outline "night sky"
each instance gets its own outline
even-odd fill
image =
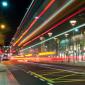
[[[9,44],[11,40],[11,39],[16,31],[16,30],[19,25],[21,21],[24,16],[25,12],[26,14],[27,9],[29,6],[32,0],[4,0],[7,1],[8,3],[8,7],[5,8],[1,7],[1,3],[3,0],[0,0],[0,14],[1,18],[0,23],[5,23],[7,28],[4,33],[3,31],[3,35],[4,34],[6,38],[5,39],[5,45],[9,45]]]

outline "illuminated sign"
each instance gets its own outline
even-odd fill
[[[55,52],[42,52],[37,55],[52,55],[57,53]]]

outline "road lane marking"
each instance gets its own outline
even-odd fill
[[[78,79],[71,79],[66,81],[65,79],[65,81],[58,77],[58,78],[55,79],[55,81],[51,81],[55,83],[57,79],[58,79],[57,83],[58,81],[61,82],[74,82],[81,81],[85,81],[85,79],[82,80]],[[82,73],[73,71],[61,69],[57,69],[60,70],[68,72],[75,73],[75,74],[72,75],[81,74],[85,74],[85,73]],[[65,77],[69,77],[67,76],[61,76],[64,78]],[[56,69],[53,68],[51,69],[58,70],[55,68]],[[48,70],[44,70],[42,71],[46,71]],[[58,80],[61,79],[63,81]],[[22,68],[17,68],[20,69]],[[18,67],[17,65],[16,67]],[[46,79],[48,79],[47,77]],[[26,71],[26,73],[27,73],[27,72]],[[33,74],[32,73],[32,75],[33,75]],[[69,76],[70,76],[70,75],[69,74]],[[43,76],[42,75],[42,77],[43,77]],[[44,78],[45,78],[45,77],[44,76]],[[50,82],[50,84],[51,84],[51,83]]]
[[[50,83],[46,83],[49,85],[55,85],[51,83]]]
[[[64,82],[83,82],[84,81],[85,83],[85,79],[68,79],[64,80],[60,79],[62,80],[55,81],[55,83]]]
[[[85,81],[85,80],[71,80],[73,79],[66,81],[57,81],[60,82],[72,82],[81,81]],[[68,75],[56,78],[57,79],[58,79],[66,77],[74,75],[77,75],[75,74],[70,74],[72,75]],[[48,78],[44,79],[45,80],[41,79],[43,82],[44,80],[48,81]],[[31,73],[32,76],[33,74],[31,72],[32,71],[28,71],[28,73]],[[38,78],[38,76],[34,76],[37,78]],[[63,70],[61,70],[60,68],[61,71],[65,71]],[[25,71],[24,68],[23,71]],[[55,80],[54,78],[53,80]],[[44,76],[44,78],[45,78],[45,77]],[[62,80],[63,79],[61,79],[61,80]],[[54,82],[55,84],[55,81]],[[58,70],[59,70],[59,69],[58,69]],[[26,73],[27,73],[27,72],[26,72]]]
[[[79,72],[68,70],[62,69],[58,69],[58,70],[62,70],[73,73],[78,74],[85,74],[85,72]],[[57,70],[56,68],[50,67],[46,67],[54,70]]]
[[[76,75],[77,74],[69,74],[71,75],[67,75],[56,78],[52,79],[53,80],[59,80],[59,79],[71,76]]]
[[[37,78],[39,77],[35,76],[33,77]]]
[[[41,68],[42,67],[51,69],[56,69],[56,67],[60,67],[61,67],[63,66],[59,66],[55,65],[57,66],[55,67],[51,67],[54,65],[43,64],[39,64]],[[61,69],[68,72],[70,72],[78,74],[85,74],[85,72],[78,72],[69,70],[65,70],[64,68]],[[45,67],[45,66],[46,66],[47,67]]]
[[[73,73],[78,74],[85,74],[84,72],[78,72],[69,70],[61,69],[57,69],[53,67],[45,67],[43,68],[48,68],[54,70],[62,70]],[[46,66],[53,66],[51,65],[43,65]],[[42,64],[41,67],[43,67]],[[42,70],[45,71],[47,70]],[[21,64],[21,66],[22,66],[22,65]]]
[[[46,81],[44,80],[40,78],[38,78],[42,81]]]
[[[67,70],[62,69],[65,71],[77,74],[85,74],[84,72],[79,72]]]
[[[69,70],[61,69],[57,69],[60,70],[61,70],[73,73],[78,74],[85,74],[85,72],[78,72]],[[57,70],[56,68],[51,67],[47,67],[47,68],[55,70]]]
[[[42,76],[43,75],[40,75],[34,72],[30,72],[33,73],[31,74],[35,76],[36,74],[37,77],[42,79],[51,83],[53,83],[55,82],[51,80]]]
[[[41,75],[45,75],[44,76],[53,74],[58,73],[64,72],[65,71],[61,70],[57,72],[51,72],[44,74]]]
[[[57,72],[61,71],[61,69],[58,69],[54,70],[45,70],[43,73],[42,69],[40,72],[36,72],[39,74],[43,74],[41,75],[48,74],[53,72]],[[63,71],[63,70],[62,69],[62,71]]]

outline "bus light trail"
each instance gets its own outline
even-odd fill
[[[33,33],[23,39],[19,45],[17,46],[22,46],[23,44],[29,40],[29,38],[39,31],[41,29],[53,19],[57,16],[55,15],[57,15],[63,11],[61,10],[63,10],[73,3],[73,0],[72,1],[68,1],[70,2],[63,5],[65,6],[63,6],[58,10],[54,13],[46,20],[45,19],[45,23],[44,21],[39,27],[38,26],[36,30],[32,32]]]
[[[36,30],[32,32],[33,33],[23,39],[19,45],[17,46],[21,46],[26,42],[27,42],[30,36],[34,35],[37,31],[41,29],[53,19],[60,13],[63,11],[61,10],[63,10],[73,3],[73,0],[69,1],[69,3],[63,4],[65,5],[60,8],[58,9],[60,10],[58,10],[54,13],[46,20],[44,20],[46,21],[42,23]]]
[[[58,37],[65,34],[66,33],[68,33],[75,30],[76,29],[80,29],[80,28],[85,26],[85,23],[80,25],[76,27],[74,27],[74,28],[64,32],[52,37],[41,42],[31,46],[24,49],[23,50],[23,51],[28,49],[32,47],[34,47],[43,43],[55,38],[56,37]]]
[[[21,37],[12,45],[15,46],[23,37],[24,36],[25,36],[31,28],[37,21],[38,19],[35,18],[28,28],[22,35],[23,36],[19,36]],[[37,17],[39,17],[40,18],[51,6],[55,1],[56,0],[51,0],[50,2],[45,8]]]
[[[58,23],[48,30],[36,37],[30,41],[25,43],[22,47],[24,47],[30,43],[44,35],[53,29],[64,23],[78,14],[83,11],[85,11],[85,8],[82,8],[76,12],[63,20]]]

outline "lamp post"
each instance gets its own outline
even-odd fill
[[[73,60],[75,63],[75,56],[74,58],[75,54],[75,44],[76,44],[74,40],[73,43]],[[69,21],[72,27],[74,27],[77,23],[77,21],[75,20],[71,20]],[[74,36],[74,32],[77,32],[79,30],[75,29],[73,32],[73,38]]]
[[[66,43],[65,42],[66,46],[65,44],[66,48],[65,46],[66,49],[64,50],[68,51],[68,44],[67,46],[68,35],[70,34],[66,33],[65,35],[66,41],[65,39]]]
[[[72,26],[75,26],[77,22],[76,20],[71,20],[69,21]]]
[[[52,51],[52,46],[53,42],[52,44],[50,39],[48,47],[49,51]],[[48,35],[50,37],[54,34],[51,32],[49,32]]]
[[[8,2],[6,1],[2,1],[0,5],[1,5],[0,8],[1,6],[0,11],[0,22],[3,18],[3,8],[8,7]],[[0,26],[0,29],[5,29],[6,28],[5,24],[2,23]]]
[[[65,40],[66,44],[65,42],[65,52],[66,60],[69,64],[70,59],[69,56],[69,44],[70,46],[69,41],[69,37],[68,39],[69,34],[67,32],[65,35],[66,40],[65,38]]]
[[[3,33],[4,31],[7,31],[5,30],[6,29],[6,25],[4,24],[4,16],[3,16],[4,14],[3,14],[4,8],[7,8],[8,7],[8,2],[5,0],[5,1],[0,1],[0,34],[3,34],[4,35]],[[3,38],[3,41],[5,37]],[[3,31],[3,32],[2,31]]]
[[[4,1],[0,2],[0,18],[3,18],[3,9],[8,7],[8,2],[7,1]]]
[[[45,43],[42,43],[41,46],[41,52],[45,51]],[[40,40],[43,41],[44,39],[44,37],[40,37]]]
[[[57,45],[56,48],[57,57],[60,57],[60,53],[59,46],[60,48],[59,43],[60,41],[58,37],[57,39],[56,36],[54,39]]]
[[[83,49],[84,51],[83,56],[85,56],[85,30],[84,33],[84,45]],[[84,59],[85,61],[85,58]]]

